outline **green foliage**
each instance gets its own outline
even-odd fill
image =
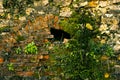
[[[32,43],[27,44],[24,49],[24,52],[27,54],[37,54],[38,53],[38,49],[34,42],[30,42]]]
[[[10,71],[14,71],[14,67],[13,63],[9,63],[8,65],[7,63],[8,70]]]
[[[81,33],[86,29],[86,32],[85,30],[86,33],[82,33],[84,34],[88,35],[87,34],[87,32],[90,32],[88,29],[84,28],[86,24],[87,23],[91,24],[94,30],[91,34],[91,35],[97,33],[98,33],[98,26],[100,22],[100,17],[97,15],[94,16],[94,14],[93,16],[90,10],[90,9],[79,8],[78,10],[74,11],[73,12],[72,16],[69,18],[62,19],[60,22],[60,25],[63,26],[63,29],[68,32],[73,36],[77,33],[75,32],[79,30],[79,31],[83,31]]]
[[[81,12],[82,13],[75,12],[71,18],[66,19],[62,20],[60,24],[67,30],[68,28],[68,32],[71,31],[70,32],[73,36],[73,37],[69,42],[64,45],[60,46],[55,46],[54,51],[53,49],[54,54],[50,56],[52,56],[52,60],[54,63],[51,68],[53,68],[53,70],[57,70],[54,72],[58,75],[56,76],[62,76],[62,79],[65,80],[67,79],[72,80],[86,80],[84,79],[93,80],[105,80],[104,75],[105,72],[108,71],[109,71],[107,65],[102,65],[102,63],[101,59],[100,59],[102,55],[113,56],[114,53],[112,49],[109,45],[100,43],[100,41],[96,41],[94,40],[98,34],[99,36],[100,34],[98,30],[98,21],[100,21],[101,20],[96,20],[96,17],[92,15],[89,11],[90,10],[86,10],[82,9]],[[86,26],[86,24],[91,24],[88,26]],[[90,27],[92,28],[94,29],[90,29]],[[70,28],[71,30],[69,30]]]
[[[15,49],[16,54],[21,54],[22,50],[19,46],[18,48]]]

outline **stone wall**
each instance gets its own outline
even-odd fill
[[[27,16],[23,16],[18,19],[19,20],[14,21],[10,21],[10,16],[8,15],[6,19],[0,19],[0,27],[4,27],[9,25],[14,27],[10,28],[14,31],[12,32],[2,32],[0,35],[1,36],[0,43],[1,41],[0,48],[0,57],[2,57],[4,62],[1,62],[0,65],[0,76],[15,76],[16,74],[22,76],[24,76],[35,75],[35,71],[38,70],[38,72],[42,72],[40,70],[41,67],[45,67],[45,56],[48,55],[48,52],[46,52],[46,48],[42,47],[46,41],[46,38],[50,38],[50,34],[48,26],[48,24],[55,26],[57,28],[59,28],[58,22],[59,24],[59,18],[70,17],[72,13],[73,9],[72,9],[68,6],[72,5],[74,8],[75,9],[81,7],[89,7],[94,15],[95,12],[99,15],[101,16],[101,22],[99,30],[101,31],[101,34],[105,34],[105,36],[101,38],[102,40],[103,41],[111,45],[118,55],[120,52],[120,8],[120,1],[118,0],[98,0],[100,1],[94,0],[89,2],[87,1],[81,0],[81,1],[76,3],[75,0],[53,0],[52,6],[51,7],[48,0],[41,0],[39,1],[35,1],[34,4],[34,8],[30,8],[26,9],[26,12]],[[34,40],[39,48],[40,49],[39,54],[35,55],[26,55],[23,53],[19,55],[14,54],[14,50],[11,55],[10,52],[11,54],[10,50],[11,48],[20,46],[23,47],[31,41]],[[21,36],[25,36],[27,39],[24,44],[24,41],[20,41],[18,44],[15,37],[19,35]],[[1,17],[3,14],[3,10],[4,10],[1,4],[1,1],[3,0],[0,0],[0,13]],[[10,70],[9,69],[10,64],[8,63],[12,63],[11,66],[14,65],[14,71]],[[29,20],[30,18],[34,19],[34,23],[29,22]],[[25,73],[29,71],[33,71],[32,73]],[[36,14],[31,17],[30,14]],[[48,75],[48,74],[44,72],[44,75]],[[54,16],[54,15],[58,15],[59,16]],[[58,6],[60,7],[55,7]],[[39,41],[38,39],[39,37]]]

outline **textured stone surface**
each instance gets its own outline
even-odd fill
[[[9,52],[10,50],[15,44],[17,42],[16,39],[15,35],[22,35],[26,37],[27,38],[26,43],[25,43],[21,41],[21,42],[15,45],[18,46],[18,45],[22,47],[33,40],[33,39],[36,40],[36,44],[41,48],[43,42],[47,42],[46,38],[53,38],[53,35],[48,35],[50,34],[48,26],[48,23],[53,26],[59,29],[60,27],[58,24],[59,20],[58,17],[54,16],[51,14],[49,13],[60,13],[58,14],[62,17],[70,17],[72,13],[72,11],[70,7],[68,6],[72,3],[71,2],[72,1],[75,3],[73,3],[72,4],[74,8],[84,7],[85,6],[89,7],[93,9],[93,14],[94,16],[94,12],[98,11],[98,15],[101,15],[101,22],[100,29],[98,30],[102,31],[101,34],[105,34],[104,33],[110,37],[107,41],[107,39],[100,42],[106,43],[104,42],[106,42],[112,46],[113,48],[117,53],[118,55],[120,52],[120,6],[118,5],[113,5],[113,3],[120,2],[120,0],[107,0],[109,1],[104,0],[100,0],[100,2],[93,0],[96,2],[88,2],[83,0],[82,2],[76,3],[75,2],[75,1],[76,0],[53,0],[55,5],[60,6],[59,8],[49,6],[48,0],[43,0],[39,1],[35,1],[34,3],[35,9],[31,8],[28,8],[26,11],[27,15],[29,16],[30,14],[36,12],[34,13],[38,15],[33,16],[32,15],[32,19],[36,19],[34,21],[34,23],[30,23],[27,19],[30,17],[28,17],[24,16],[19,18],[19,20],[14,22],[9,20],[10,18],[9,14],[7,17],[7,19],[0,19],[0,27],[8,26],[15,26],[13,27],[12,28],[13,32],[16,32],[14,33],[4,32],[0,34],[0,38],[4,39],[2,40],[0,40],[1,44],[0,45],[0,56],[4,57],[4,59],[4,63],[0,64],[0,70],[2,70],[0,74],[0,76],[12,76],[18,73],[18,74],[20,73],[20,75],[24,75],[26,73],[22,74],[19,72],[21,72],[25,70],[27,71],[27,70],[31,71],[40,70],[39,67],[43,64],[44,60],[42,61],[41,60],[43,57],[42,53],[43,54],[47,54],[47,53],[43,47],[40,51],[42,51],[37,55],[18,55],[14,54],[4,53],[4,56],[3,56],[2,52],[7,51]],[[13,63],[15,68],[15,72],[11,71],[8,70],[7,65],[9,62]],[[1,1],[3,0],[0,0],[0,15],[3,15],[3,8],[1,4]],[[116,72],[114,73],[118,73],[120,66],[116,64],[115,68]],[[44,17],[39,15],[44,15],[42,14],[47,15]],[[26,22],[27,23],[24,27],[23,24]],[[34,37],[29,37],[34,35],[38,35]],[[53,80],[54,80],[59,78],[54,77]],[[52,47],[51,45],[50,50]],[[40,38],[39,39],[39,40],[36,39]],[[47,11],[48,9],[48,13]],[[41,62],[39,62],[40,60]],[[26,74],[27,76],[27,73]]]

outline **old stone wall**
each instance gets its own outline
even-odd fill
[[[15,76],[17,73],[17,75],[26,76],[36,75],[35,71],[38,70],[38,72],[42,72],[40,70],[41,67],[45,67],[45,60],[49,60],[49,58],[45,55],[48,55],[48,52],[46,52],[46,48],[44,47],[43,47],[45,42],[47,42],[46,38],[52,38],[52,36],[50,34],[48,24],[52,25],[57,28],[60,28],[59,24],[58,26],[59,20],[59,18],[70,17],[72,13],[73,9],[70,8],[70,4],[71,5],[75,8],[74,9],[81,7],[88,7],[92,9],[93,15],[96,13],[101,16],[101,21],[99,30],[101,31],[101,34],[105,34],[105,36],[100,39],[102,39],[101,42],[110,44],[116,52],[118,55],[120,52],[120,0],[92,0],[88,2],[88,1],[81,0],[81,1],[76,3],[76,0],[53,0],[52,5],[54,6],[50,6],[48,0],[42,0],[38,1],[35,1],[34,4],[34,8],[30,8],[26,9],[26,12],[27,16],[23,16],[21,17],[17,20],[11,21],[10,19],[10,15],[8,15],[6,19],[0,19],[0,28],[3,27],[10,25],[8,26],[13,26],[10,30],[6,31],[0,33],[0,43],[1,41],[0,48],[0,57],[4,59],[2,60],[1,58],[0,61],[4,61],[0,63],[0,76]],[[36,55],[27,55],[23,53],[18,55],[13,53],[15,53],[15,51],[11,52],[10,49],[20,46],[23,47],[30,42],[34,40],[40,50],[38,54]],[[28,39],[21,41],[17,42],[17,37],[15,36],[23,36]],[[2,4],[2,0],[0,0],[0,16],[2,16],[4,10],[1,4]],[[30,22],[31,17],[34,21],[35,22]],[[35,14],[34,16],[30,17],[30,14]],[[120,68],[119,64],[118,66],[117,64],[117,68]],[[13,71],[11,67],[15,67]],[[48,74],[44,72],[44,75],[48,75]],[[28,71],[33,71],[30,73],[28,73]],[[58,6],[60,7],[55,7],[55,5]],[[58,15],[59,16],[54,16],[54,15]],[[13,64],[8,64],[11,63]]]

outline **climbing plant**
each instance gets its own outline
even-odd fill
[[[93,79],[100,80],[105,80],[105,78],[107,78],[111,79],[113,77],[111,76],[110,75],[111,71],[110,70],[110,66],[108,66],[107,62],[108,58],[105,59],[105,61],[106,62],[102,62],[103,58],[101,58],[104,54],[106,57],[110,57],[114,55],[114,53],[112,49],[109,45],[101,43],[97,38],[98,34],[100,37],[100,33],[98,29],[99,28],[100,18],[97,18],[100,16],[93,16],[90,10],[91,9],[87,9],[81,8],[80,11],[75,11],[71,17],[66,19],[66,18],[59,23],[69,32],[70,30],[70,32],[73,37],[69,42],[61,46],[55,46],[55,48],[53,50],[54,54],[51,54],[52,57],[51,62],[53,62],[53,63],[50,68],[50,71],[52,67],[52,69],[58,78],[60,75],[62,79],[65,80],[67,79],[72,80],[79,80],[77,79],[84,80],[86,79],[91,80],[95,80]],[[104,75],[104,73],[107,73],[109,75],[106,77]],[[104,65],[102,64],[104,63]]]

